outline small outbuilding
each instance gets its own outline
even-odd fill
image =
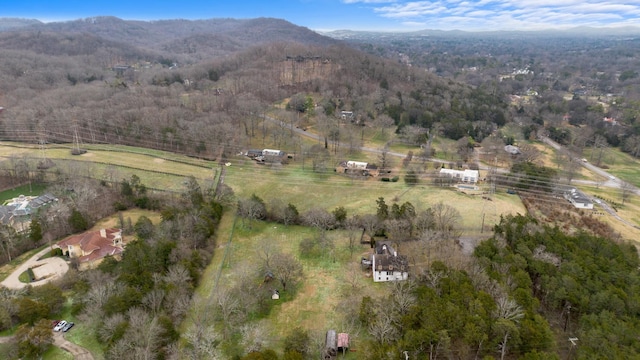
[[[335,330],[328,330],[326,334],[325,345],[323,352],[323,359],[328,360],[336,359],[338,350],[337,345],[338,341],[337,339],[337,335]]]
[[[347,350],[348,352],[349,344],[349,335],[346,333],[339,333],[337,339],[337,350],[343,352],[343,355]]]

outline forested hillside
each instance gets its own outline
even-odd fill
[[[193,36],[178,37],[185,32],[167,30],[182,29],[183,22],[140,24],[111,19],[98,19],[95,24],[88,20],[81,21],[79,28],[100,26],[104,20],[112,31],[108,39],[98,30],[92,31],[93,35],[80,31],[68,32],[73,24],[48,24],[40,30],[1,33],[0,41],[3,47],[1,103],[6,107],[0,121],[1,138],[34,142],[71,142],[76,132],[81,142],[133,144],[214,158],[238,152],[256,136],[255,125],[269,105],[290,98],[312,99],[314,108],[297,107],[298,113],[317,114],[317,126],[325,137],[339,129],[342,133],[357,132],[357,127],[340,127],[337,114],[343,109],[356,112],[358,125],[394,127],[412,144],[425,143],[428,130],[433,129],[454,140],[467,135],[478,142],[509,120],[506,103],[501,97],[483,90],[441,78],[407,66],[362,53],[318,35],[307,36],[307,30],[293,31],[279,21],[265,19],[243,22],[243,36],[237,36],[237,21],[222,21],[219,27],[228,31],[202,33],[196,22]],[[204,55],[196,48],[188,51],[190,41],[219,50],[225,47],[237,51],[225,57]],[[171,33],[164,45],[152,47],[140,44],[158,44],[158,33]],[[167,25],[165,32],[154,32],[148,28]],[[259,45],[268,38],[279,41],[268,45]],[[128,37],[116,35],[119,31],[136,34]],[[220,36],[232,38],[233,42],[225,42]]]

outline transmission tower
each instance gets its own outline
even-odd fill
[[[493,164],[489,168],[487,176],[488,184],[487,194],[483,196],[483,207],[481,213],[481,233],[485,232],[484,231],[485,224],[495,224],[497,220],[497,211],[496,206],[494,201],[494,197],[496,188],[496,184],[495,180],[497,173],[497,156],[495,156]]]
[[[47,142],[46,137],[46,133],[42,125],[40,125],[38,131],[38,141],[40,153],[40,159],[36,168],[44,170],[49,168],[55,165],[52,160],[47,157],[46,152],[46,146]]]
[[[79,139],[77,128],[78,128],[77,123],[78,122],[74,120],[74,126],[73,124],[74,133],[73,146],[71,152],[72,155],[80,155],[86,153],[86,150],[81,148],[80,145],[80,137]]]

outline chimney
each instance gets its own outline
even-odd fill
[[[107,237],[106,233],[106,229],[100,229],[100,235],[102,238],[106,238]]]

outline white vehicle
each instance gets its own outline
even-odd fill
[[[609,175],[609,179],[614,180],[616,179],[615,176],[611,175]]]
[[[56,332],[58,332],[67,325],[67,322],[64,320],[62,320],[55,326],[53,330]]]

